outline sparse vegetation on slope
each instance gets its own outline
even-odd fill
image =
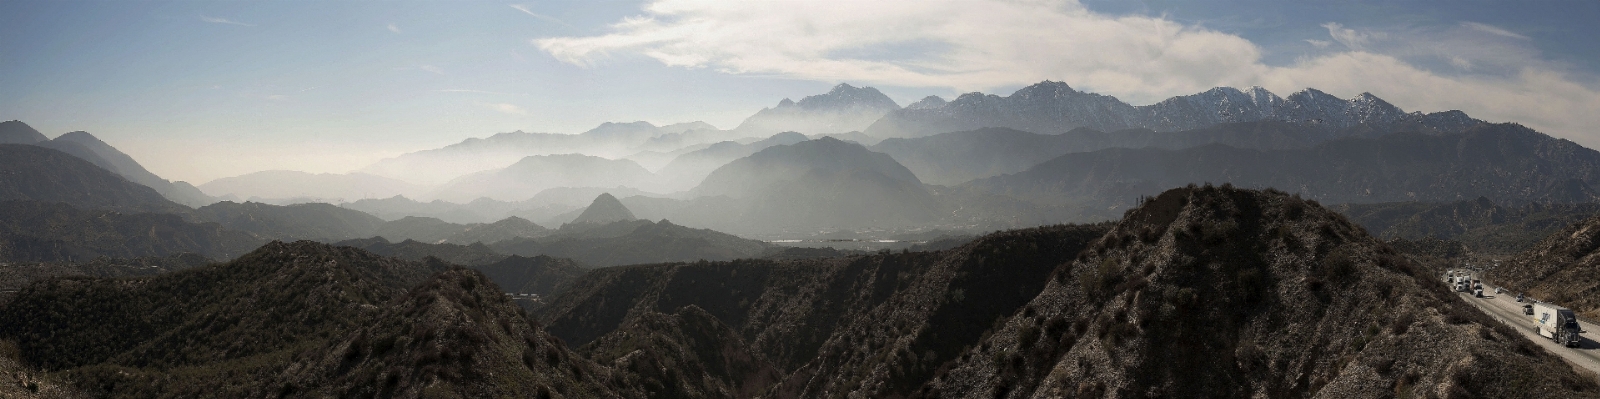
[[[1588,318],[1600,318],[1600,216],[1593,216],[1563,229],[1550,235],[1531,248],[1490,271],[1489,277],[1496,283],[1518,292],[1525,292],[1534,298],[1567,307]]]
[[[1286,397],[1383,397],[1462,396],[1508,397],[1595,396],[1600,390],[1593,378],[1577,375],[1568,365],[1461,302],[1430,273],[1369,236],[1342,217],[1311,202],[1274,192],[1207,187],[1170,190],[1128,213],[1120,223],[1073,262],[1057,270],[1044,291],[918,393],[925,397],[1127,397],[1131,396]]]
[[[159,257],[183,253],[197,253],[215,259],[230,259],[257,247],[267,240],[250,234],[226,229],[214,223],[189,223],[178,215],[151,213],[125,214],[109,210],[84,210],[64,204],[32,201],[0,201],[0,261],[49,262],[85,262],[98,257],[129,258],[155,256]]]

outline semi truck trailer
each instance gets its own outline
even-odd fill
[[[1570,347],[1578,347],[1581,341],[1579,334],[1583,332],[1573,311],[1550,303],[1541,302],[1533,304],[1533,317],[1538,324],[1537,330],[1540,335],[1551,339],[1560,344]]]

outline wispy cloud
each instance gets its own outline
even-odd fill
[[[402,30],[395,23],[391,23],[387,25],[387,29],[392,32],[398,34],[402,33]]]
[[[1462,22],[1461,25],[1470,29],[1505,37],[1526,40],[1531,40],[1528,36],[1523,35],[1501,28],[1491,25],[1475,22]]]
[[[1353,50],[1361,51],[1366,49],[1369,44],[1375,39],[1382,39],[1385,35],[1381,33],[1362,32],[1353,29],[1345,28],[1340,24],[1335,22],[1329,22],[1321,25],[1328,30],[1333,40]]]
[[[529,7],[525,5],[511,4],[510,7],[536,18],[571,28],[572,26],[559,19],[541,14],[531,11]]]
[[[492,110],[513,115],[526,115],[528,111],[516,105],[507,103],[480,103],[484,106]]]
[[[1075,87],[1146,104],[1219,86],[1261,86],[1286,94],[1311,86],[1344,97],[1368,91],[1408,110],[1427,112],[1458,109],[1488,121],[1514,121],[1589,145],[1600,145],[1600,113],[1584,111],[1600,103],[1600,88],[1593,87],[1594,76],[1576,76],[1552,62],[1542,61],[1536,49],[1513,36],[1469,24],[1453,24],[1427,32],[1357,29],[1331,22],[1322,25],[1329,35],[1305,41],[1323,50],[1285,65],[1267,65],[1260,46],[1242,37],[1156,16],[1099,14],[1072,0],[923,2],[919,1],[811,2],[710,2],[695,0],[650,0],[640,16],[622,18],[601,35],[535,38],[531,44],[564,62],[591,68],[612,55],[641,55],[671,67],[704,68],[723,73],[835,82],[844,81],[913,87],[945,87],[959,91],[990,90],[1052,80],[1068,81]]]
[[[199,17],[202,21],[210,23],[223,24],[230,24],[235,25],[253,27],[257,25],[230,20],[225,18],[216,17],[212,17],[204,15],[200,15]]]
[[[523,96],[530,95],[527,93],[514,93],[500,92],[466,89],[441,89],[439,90],[434,90],[435,92],[458,93],[492,94],[493,95],[516,95]]]
[[[269,95],[264,98],[272,101],[283,101],[289,99],[289,96],[285,95],[277,94]]]
[[[443,69],[436,66],[430,65],[422,65],[418,67],[418,68],[424,71],[441,75],[445,75],[446,74]]]

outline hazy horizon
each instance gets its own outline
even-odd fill
[[[1599,35],[1600,2],[1486,3],[1444,8],[1429,2],[1296,4],[1248,3],[1155,5],[1151,3],[1047,1],[1025,2],[706,3],[687,1],[641,2],[344,2],[340,3],[12,2],[0,6],[0,120],[22,120],[51,137],[86,130],[130,155],[160,177],[197,183],[268,169],[341,174],[396,155],[510,131],[578,133],[605,122],[647,121],[657,125],[704,120],[724,130],[781,99],[820,94],[839,83],[876,87],[902,106],[931,94],[949,99],[971,90],[1001,95],[1042,80],[1062,81],[1081,91],[1110,95],[1138,106],[1219,86],[1262,86],[1282,96],[1310,86],[1345,99],[1368,91],[1407,111],[1459,110],[1490,122],[1516,122],[1591,147],[1599,146],[1600,50],[1584,42]]]

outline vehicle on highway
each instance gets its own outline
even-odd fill
[[[1534,303],[1533,308],[1533,317],[1539,324],[1537,328],[1539,334],[1565,346],[1572,347],[1578,346],[1581,341],[1579,334],[1583,332],[1573,311],[1569,309],[1548,303]]]
[[[1478,298],[1483,298],[1484,296],[1483,290],[1481,288],[1474,290],[1474,296]]]
[[[1534,313],[1533,306],[1530,304],[1527,304],[1523,305],[1523,313],[1526,315],[1533,315]]]
[[[1524,297],[1522,294],[1518,294],[1516,298],[1516,302],[1520,302],[1519,303],[1524,301]]]

